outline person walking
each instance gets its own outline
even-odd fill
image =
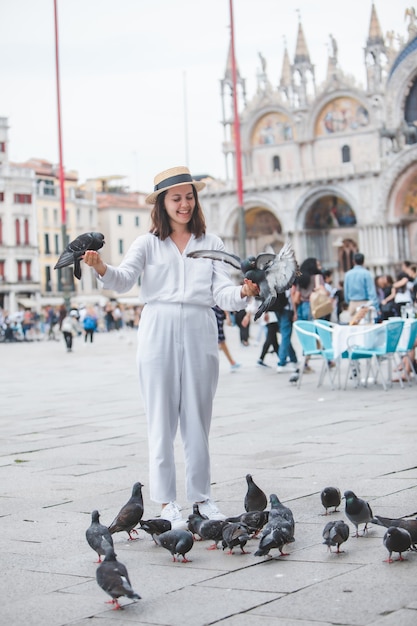
[[[351,320],[359,307],[371,303],[375,310],[375,316],[378,316],[380,307],[373,278],[370,271],[363,266],[365,258],[363,253],[357,252],[354,256],[354,267],[345,274],[344,281],[344,296],[345,300],[348,304],[348,310]]]
[[[90,343],[93,343],[93,338],[94,334],[97,329],[98,320],[93,310],[89,309],[83,319],[83,325],[85,336],[85,344],[90,338]]]
[[[230,370],[232,373],[238,370],[241,366],[241,364],[236,362],[233,358],[231,354],[227,345],[225,336],[224,331],[224,322],[226,321],[231,325],[230,319],[230,315],[226,312],[216,305],[213,308],[216,318],[218,330],[218,346],[220,350],[224,353],[230,365]]]
[[[100,275],[104,288],[126,293],[141,278],[141,294],[145,303],[138,331],[137,361],[140,387],[148,423],[150,498],[161,505],[161,517],[170,520],[174,527],[184,526],[177,498],[174,441],[179,424],[184,449],[186,484],[186,496],[189,502],[199,504],[200,512],[212,519],[224,518],[211,498],[210,477],[209,435],[214,395],[217,387],[219,368],[218,334],[215,314],[212,308],[216,304],[223,310],[240,310],[245,308],[248,297],[259,295],[259,287],[245,278],[239,287],[233,283],[226,265],[213,260],[187,258],[187,252],[203,249],[224,250],[224,243],[215,235],[206,233],[206,225],[198,194],[206,183],[193,179],[188,168],[179,165],[155,175],[153,192],[145,200],[153,207],[151,213],[151,231],[135,239],[118,268],[106,264],[97,251],[86,251],[83,261]]]

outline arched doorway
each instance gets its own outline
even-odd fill
[[[263,207],[258,206],[249,209],[245,213],[246,239],[246,250],[248,255],[255,255],[266,249],[266,246],[270,246],[277,252],[285,241],[282,235],[282,228],[280,222],[271,211]],[[234,226],[234,236],[238,239],[239,231],[239,223],[237,219]]]

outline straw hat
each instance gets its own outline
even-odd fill
[[[194,181],[188,168],[184,166],[178,166],[163,171],[154,177],[154,190],[146,199],[146,203],[151,204],[155,204],[158,195],[163,192],[171,188],[186,184],[192,184],[198,192],[205,187],[205,183],[201,181]]]

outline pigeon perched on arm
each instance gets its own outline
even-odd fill
[[[325,515],[329,514],[328,513],[328,508],[334,507],[334,512],[336,512],[338,507],[341,502],[341,493],[339,489],[335,487],[327,487],[321,491],[321,500],[322,504],[325,509]]]
[[[236,255],[222,251],[216,250],[198,250],[188,253],[187,256],[193,258],[208,258],[228,263],[237,269],[240,269],[246,279],[250,280],[259,286],[259,296],[262,302],[254,317],[255,321],[266,311],[273,305],[279,293],[284,291],[292,285],[299,271],[298,263],[295,258],[295,254],[291,245],[288,241],[281,249],[278,254],[270,253],[262,253],[256,256],[252,256],[242,260]]]
[[[397,560],[401,561],[406,560],[402,557],[402,553],[410,549],[411,545],[411,537],[409,532],[403,528],[392,526],[391,525],[386,532],[383,539],[383,543],[389,553],[388,559],[386,559],[386,562],[393,563],[392,552],[396,552],[400,554]]]
[[[368,523],[372,520],[373,516],[371,508],[368,502],[356,496],[354,492],[349,490],[344,492],[345,504],[345,511],[346,517],[356,526],[356,537],[360,537],[358,530],[359,524],[365,524],[363,532],[363,536],[366,532]]]
[[[246,475],[247,487],[247,491],[244,500],[244,507],[247,512],[252,511],[263,511],[267,506],[268,501],[266,495],[259,486],[254,483],[251,473]]]
[[[94,510],[91,515],[91,524],[86,531],[86,539],[91,548],[97,553],[98,557],[97,563],[102,563],[101,555],[105,555],[105,547],[107,544],[113,547],[113,539],[109,530],[107,527],[100,523],[100,516],[98,511]]]
[[[392,526],[395,527],[403,528],[408,531],[411,537],[411,549],[417,552],[417,519],[410,520],[402,518],[388,518],[376,515],[369,521],[374,524],[382,526],[388,528]]]
[[[96,579],[98,584],[112,599],[110,603],[114,604],[114,609],[123,609],[118,601],[118,598],[125,596],[131,599],[141,599],[141,596],[134,591],[131,584],[127,570],[124,564],[117,560],[113,547],[107,544],[104,561],[98,567],[96,571]]]
[[[324,528],[322,535],[323,535],[324,542],[323,543],[329,547],[329,551],[331,552],[331,546],[337,546],[336,554],[342,552],[340,549],[340,545],[346,541],[349,537],[349,526],[342,520],[328,522]]]
[[[88,250],[92,250],[97,251],[102,248],[105,242],[103,234],[98,232],[90,232],[80,235],[70,242],[60,256],[54,268],[57,269],[69,266],[74,264],[74,268],[73,272],[75,277],[80,280],[81,278],[81,260],[84,254]]]
[[[127,503],[123,506],[109,527],[109,530],[111,534],[124,531],[128,533],[130,541],[134,539],[131,534],[133,532],[137,534],[135,528],[139,523],[143,515],[144,508],[143,506],[142,489],[143,485],[139,482],[136,482],[133,487],[131,496]]]
[[[194,539],[192,534],[189,530],[173,529],[155,536],[156,543],[171,552],[173,562],[177,561],[177,555],[181,555],[184,563],[190,562],[184,555],[189,552],[193,546]]]

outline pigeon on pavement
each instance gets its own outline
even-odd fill
[[[258,285],[260,290],[259,296],[262,302],[254,317],[255,321],[266,311],[273,305],[279,293],[283,292],[292,285],[299,271],[298,265],[293,248],[288,241],[281,249],[278,254],[272,253],[262,253],[256,256],[252,256],[243,260],[233,254],[218,250],[198,250],[188,253],[187,256],[193,258],[208,258],[228,263],[237,269],[240,269],[246,279],[250,280]]]
[[[393,563],[392,552],[396,552],[400,554],[397,560],[401,561],[406,560],[402,557],[402,553],[410,549],[411,545],[411,537],[409,532],[403,528],[392,526],[387,529],[383,539],[383,543],[389,553],[388,559],[386,559],[386,562]]]
[[[204,520],[209,520],[208,516],[201,514],[197,503],[193,503],[193,513],[188,516],[187,523],[188,529],[192,532],[194,536],[198,536],[198,540],[201,540],[201,537],[199,533],[199,527]]]
[[[323,533],[324,544],[329,547],[329,552],[332,552],[331,546],[337,546],[336,554],[342,552],[340,549],[340,545],[346,541],[349,537],[349,527],[343,520],[329,521],[324,528]]]
[[[230,522],[225,524],[223,528],[222,534],[223,538],[222,542],[223,550],[227,547],[229,548],[228,554],[233,554],[233,547],[239,546],[243,554],[249,554],[244,549],[244,547],[249,539],[250,539],[250,535],[248,533],[248,529],[243,523],[237,522]]]
[[[358,530],[359,524],[365,524],[363,532],[363,536],[366,532],[368,523],[371,522],[373,515],[369,503],[362,499],[357,497],[353,491],[348,490],[344,492],[345,504],[345,511],[346,517],[356,526],[356,537],[360,537]]]
[[[114,604],[114,609],[120,609],[122,608],[118,601],[118,598],[125,596],[131,599],[141,599],[141,596],[133,590],[125,565],[117,560],[113,547],[107,544],[104,561],[98,567],[96,571],[96,579],[98,584],[106,593],[110,595],[112,599],[110,603]]]
[[[133,532],[137,534],[135,528],[139,523],[143,515],[144,507],[143,505],[142,490],[143,485],[139,482],[134,484],[131,497],[125,505],[120,510],[118,514],[109,527],[109,530],[111,534],[124,531],[128,533],[130,541],[134,539],[130,534]]]
[[[105,539],[112,548],[113,546],[113,539],[107,527],[100,523],[99,519],[100,517],[98,510],[93,510],[91,516],[91,523],[85,532],[87,541],[91,548],[97,553],[98,557],[97,563],[102,563],[101,555],[105,555],[105,547],[103,547],[103,539]],[[105,542],[104,545],[108,545]]]
[[[189,552],[193,546],[194,540],[193,535],[189,530],[174,529],[155,536],[156,543],[166,549],[169,550],[173,558],[173,562],[177,561],[177,556],[181,555],[184,563],[190,562],[184,555]]]
[[[337,512],[337,509],[341,502],[341,493],[339,489],[335,487],[327,487],[321,491],[321,500],[322,504],[326,511],[325,514],[326,516],[328,513],[328,508],[335,507],[333,512]]]
[[[170,521],[162,518],[154,518],[147,520],[140,520],[139,524],[142,530],[151,535],[156,544],[155,535],[159,535],[166,531],[171,530],[172,526]]]
[[[247,528],[249,533],[253,534],[253,536],[257,536],[261,529],[264,527],[268,520],[269,512],[267,511],[249,511],[236,516],[226,518],[226,521],[231,522],[240,522],[244,524]]]
[[[257,551],[253,554],[256,556],[271,556],[269,553],[271,549],[277,548],[282,556],[286,556],[289,554],[282,551],[286,544],[294,541],[294,540],[290,523],[282,517],[277,509],[271,509],[269,516],[269,520],[262,531]]]
[[[254,482],[251,474],[246,474],[247,487],[247,491],[244,500],[244,507],[246,512],[253,511],[263,511],[267,506],[268,501],[265,493]]]
[[[81,260],[84,254],[88,250],[92,250],[97,251],[102,248],[105,242],[103,234],[98,232],[91,232],[80,235],[70,242],[60,256],[54,268],[55,269],[66,267],[70,265],[74,265],[74,269],[73,272],[75,277],[80,280],[81,278]]]
[[[392,526],[406,529],[410,533],[411,539],[412,544],[411,549],[417,551],[417,519],[410,520],[402,518],[388,518],[376,515],[371,519],[371,523],[379,525],[388,528]]]
[[[271,494],[270,499],[271,511],[273,510],[277,511],[282,519],[288,522],[291,532],[292,537],[294,536],[295,526],[295,522],[293,514],[290,508],[282,504],[276,494]]]
[[[213,520],[209,519],[207,520],[203,520],[198,526],[198,533],[200,537],[204,540],[210,540],[215,542],[206,549],[213,550],[217,549],[217,545],[223,538],[222,532],[224,527],[226,524],[226,520]]]

